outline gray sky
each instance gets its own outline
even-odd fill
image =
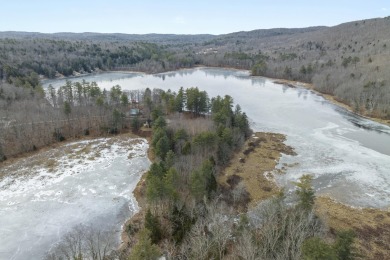
[[[354,0],[340,0],[310,1],[306,0],[292,1],[238,0],[234,1],[224,0],[199,0],[195,1],[163,0],[159,1],[147,0],[132,1],[118,0],[105,1],[97,0],[69,0],[65,1],[43,0],[3,0],[0,6],[0,31],[29,31],[50,33],[57,32],[73,32],[134,33],[138,34],[153,33],[197,34],[205,33],[212,34],[221,34],[239,31],[282,27],[291,28],[325,25],[330,26],[350,21],[390,16],[390,1],[382,0]]]

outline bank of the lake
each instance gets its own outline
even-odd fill
[[[77,226],[84,225],[88,228],[93,229],[99,226],[99,231],[109,232],[114,244],[120,244],[120,228],[124,221],[138,210],[137,202],[131,194],[139,179],[149,166],[150,162],[146,156],[148,144],[146,140],[129,133],[120,135],[94,139],[90,138],[77,141],[71,141],[60,143],[3,163],[0,168],[0,219],[2,223],[0,230],[4,236],[0,236],[0,259],[42,259],[47,251],[54,248],[56,243],[61,241],[66,234],[73,231]]]
[[[364,123],[368,123],[368,130],[358,128],[350,124],[348,113],[337,111],[320,97],[312,92],[299,87],[294,89],[274,85],[267,79],[259,77],[250,77],[248,71],[212,69],[188,69],[181,71],[154,75],[138,74],[133,81],[117,80],[112,81],[106,77],[107,86],[119,84],[124,90],[138,89],[147,87],[177,90],[181,86],[188,87],[195,85],[210,92],[211,96],[228,94],[232,96],[253,121],[253,127],[255,131],[264,130],[269,132],[280,133],[287,137],[286,144],[296,149],[298,156],[284,155],[273,155],[266,152],[256,159],[244,158],[246,162],[251,161],[255,162],[262,156],[266,156],[270,159],[268,171],[272,171],[276,164],[276,172],[287,172],[283,174],[273,174],[276,179],[284,179],[284,183],[277,180],[278,187],[283,187],[295,180],[304,173],[314,174],[315,178],[315,189],[322,195],[324,190],[349,203],[353,203],[359,198],[354,195],[364,196],[363,205],[373,205],[379,207],[387,206],[386,192],[388,183],[386,175],[387,163],[386,150],[380,150],[370,144],[366,146],[360,144],[359,140],[343,135],[347,132],[355,133],[360,131],[367,135],[366,141],[371,142],[371,134],[382,130],[376,129],[377,125],[359,118]],[[259,201],[277,192],[277,187],[272,180],[265,179],[270,182],[262,187],[263,194],[257,194]],[[233,166],[232,171],[243,172],[245,171]],[[345,189],[346,186],[350,187],[351,182],[356,189]],[[239,157],[233,163],[238,161],[241,167],[243,163]],[[387,140],[384,132],[380,140]],[[268,177],[261,174],[255,178]],[[78,77],[77,81],[86,77]],[[142,198],[142,192],[137,198]],[[244,179],[249,176],[239,177]],[[142,187],[142,182],[138,185]]]
[[[296,86],[303,87],[309,89],[322,97],[333,104],[343,108],[352,113],[365,118],[385,125],[390,126],[390,120],[388,119],[374,117],[356,112],[351,106],[339,100],[333,95],[323,93],[318,91],[313,84],[309,83],[296,81],[281,79],[272,79],[275,84],[279,84],[288,86],[293,88],[298,87]]]
[[[127,218],[127,219],[123,224],[121,228],[121,242],[119,246],[118,245],[118,250],[126,255],[129,255],[131,247],[138,241],[138,237],[133,235],[138,233],[138,232],[142,227],[144,219],[146,206],[147,206],[145,194],[145,180],[147,171],[142,174],[139,180],[132,193],[137,202],[138,207],[138,211],[133,215]],[[151,162],[155,162],[155,156],[152,150],[149,145],[147,152],[147,156]],[[149,132],[152,130],[149,128],[141,128],[140,131],[143,132]],[[152,142],[150,135],[147,139],[148,143]]]
[[[281,190],[274,180],[274,175],[281,173],[276,167],[282,155],[282,154],[295,155],[294,149],[285,144],[286,136],[276,133],[256,132],[247,140],[240,150],[235,152],[228,164],[217,178],[217,182],[221,189],[231,190],[241,182],[244,184],[245,190],[249,193],[250,197],[249,207],[254,207],[263,201],[277,195]],[[124,223],[121,236],[122,242],[119,248],[122,252],[129,253],[132,246],[134,246],[138,240],[138,232],[143,226],[147,205],[145,194],[145,173],[141,178],[133,192],[139,207],[139,211]],[[148,155],[152,162],[155,158],[153,152],[149,148]],[[246,210],[244,207],[238,210]]]
[[[283,187],[279,187],[275,181],[275,175],[280,174],[280,170],[276,168],[281,158],[282,154],[294,156],[296,155],[293,148],[285,144],[286,139],[286,135],[275,133],[257,132],[248,140],[247,140],[241,151],[236,152],[229,164],[224,170],[222,174],[217,178],[218,183],[222,186],[228,189],[233,188],[243,182],[245,189],[250,195],[250,200],[249,207],[255,207],[262,201],[278,194]]]
[[[315,205],[315,211],[320,218],[329,226],[330,231],[328,236],[331,240],[340,230],[352,230],[356,236],[355,246],[357,247],[358,254],[364,259],[376,260],[381,259],[387,259],[390,255],[390,210],[383,210],[372,208],[364,208],[352,207],[336,201],[333,199],[326,196],[321,196],[316,198]]]
[[[263,201],[279,195],[283,187],[278,186],[275,180],[275,175],[284,174],[281,170],[276,167],[282,155],[283,154],[296,155],[293,148],[285,144],[286,136],[274,133],[262,133],[256,132],[253,137],[248,140],[241,150],[236,153],[222,175],[218,177],[218,184],[225,186],[237,185],[242,182],[251,199],[250,203],[250,207],[254,207]],[[365,259],[386,259],[390,254],[390,210],[383,210],[371,208],[361,208],[349,206],[336,201],[326,196],[318,196],[315,201],[315,212],[329,228],[328,237],[332,241],[339,230],[353,230],[356,235],[355,245],[359,254]]]
[[[114,72],[78,78],[74,81],[96,81],[101,88],[109,89],[114,85],[119,85],[130,94],[137,95],[139,89],[154,88],[165,90],[178,91],[181,86],[185,88],[195,86],[207,91],[210,96],[229,95],[239,104],[252,122],[252,130],[260,132],[268,132],[281,133],[287,136],[287,144],[295,149],[298,154],[296,157],[287,155],[282,156],[279,168],[285,167],[286,174],[276,177],[278,184],[288,189],[292,188],[290,183],[297,180],[304,173],[313,174],[315,189],[319,195],[331,194],[332,197],[344,203],[355,206],[387,208],[390,202],[387,192],[390,181],[388,176],[390,147],[384,144],[389,142],[390,127],[386,126],[358,116],[325,100],[323,97],[304,87],[291,88],[287,86],[274,84],[272,80],[260,77],[251,77],[248,71],[211,68],[198,68],[151,75],[136,73],[118,73]],[[66,80],[52,81],[54,87],[64,85]],[[350,188],[345,189],[345,185]]]
[[[350,112],[373,121],[390,126],[390,119],[374,117],[369,115],[360,113],[356,111],[349,105],[342,101],[337,99],[334,95],[326,94],[316,90],[315,86],[311,83],[289,80],[288,79],[276,78],[264,77],[264,78],[272,80],[276,84],[281,84],[286,85],[290,87],[295,87],[297,86],[306,88],[311,90],[317,94],[323,97],[328,101],[349,111]],[[133,70],[116,70],[104,71],[100,70],[89,73],[77,73],[72,76],[68,77],[61,75],[55,77],[54,79],[67,79],[71,80],[90,75],[95,75],[103,73],[117,72],[130,73],[136,73],[148,75],[153,75],[178,71],[190,70],[196,68],[203,68],[226,69],[238,71],[246,71],[250,74],[250,70],[246,70],[238,68],[232,67],[218,67],[199,65],[187,68],[180,68],[176,70],[170,71],[160,71],[157,73],[151,73],[143,71]],[[43,82],[51,79],[46,78],[42,78]],[[263,76],[251,76],[254,77],[261,77]]]
[[[275,176],[283,174],[283,170],[277,168],[278,163],[283,153],[284,154],[295,156],[294,149],[285,144],[286,136],[275,133],[256,132],[245,144],[240,151],[237,151],[231,159],[229,164],[217,179],[218,184],[229,189],[241,182],[250,196],[249,208],[256,206],[263,201],[279,195],[283,187],[278,186],[275,180]],[[332,241],[339,230],[353,230],[356,235],[356,239],[355,246],[357,247],[358,253],[366,259],[385,259],[389,255],[390,221],[390,211],[368,208],[359,208],[345,205],[330,198],[325,196],[318,196],[315,201],[315,211],[322,220],[329,227],[328,238]],[[147,204],[145,198],[145,175],[143,175],[133,193],[138,203],[140,210],[124,223],[121,237],[122,239],[120,250],[128,254],[131,248],[138,241],[137,232],[143,226]],[[152,161],[154,157],[149,150],[149,157]]]

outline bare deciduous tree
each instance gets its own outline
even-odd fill
[[[115,242],[114,232],[110,231],[105,231],[97,230],[90,226],[85,226],[81,225],[76,227],[64,236],[47,254],[45,259],[50,260],[60,260],[64,259],[75,260],[87,259],[94,260],[105,260],[110,259],[115,254],[114,250]]]

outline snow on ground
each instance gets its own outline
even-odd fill
[[[39,259],[65,233],[80,224],[98,226],[102,228],[115,228],[119,234],[120,228],[124,221],[133,214],[138,208],[132,193],[140,177],[148,168],[150,163],[147,157],[148,144],[145,139],[122,136],[73,142],[18,160],[13,164],[0,168],[0,233],[0,259]]]

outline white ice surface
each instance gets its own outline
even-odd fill
[[[78,78],[73,80],[97,81],[100,87],[108,89],[114,85],[118,84],[125,90],[149,89],[157,88],[176,91],[181,87],[187,88],[195,86],[207,91],[210,97],[218,95],[230,95],[248,116],[255,131],[265,131],[282,133],[287,135],[287,144],[295,148],[298,156],[283,156],[280,166],[287,162],[295,167],[288,167],[285,175],[276,177],[279,184],[289,186],[303,174],[307,173],[315,175],[314,184],[318,194],[327,194],[348,205],[390,208],[390,127],[360,117],[330,103],[311,91],[300,87],[294,88],[272,83],[272,81],[261,77],[250,77],[248,71],[243,71],[212,68],[198,68],[152,75],[125,73],[105,73]],[[66,83],[64,79],[48,81],[45,86],[51,83],[55,88]]]
[[[7,172],[7,168],[0,169],[6,176],[0,182],[0,259],[41,259],[44,253],[66,233],[78,224],[91,225],[97,225],[103,229],[107,227],[115,227],[118,233],[118,243],[120,228],[123,222],[133,214],[138,208],[132,192],[141,175],[148,169],[150,163],[146,155],[148,145],[145,139],[130,140],[119,142],[107,142],[111,139],[100,139],[67,144],[67,146],[77,146],[71,153],[65,153],[57,158],[58,164],[52,171],[43,166],[36,166],[29,169],[20,168],[15,173]],[[91,151],[77,156],[71,156],[89,145]],[[64,145],[60,150],[68,151]],[[50,156],[52,151],[48,151],[46,156]],[[99,150],[99,155],[94,153]]]

